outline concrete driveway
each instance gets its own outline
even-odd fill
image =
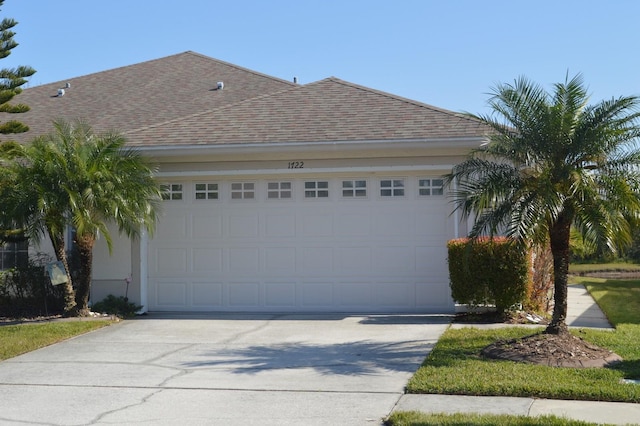
[[[449,318],[436,316],[240,315],[152,315],[121,323],[0,363],[0,424],[94,425],[113,424],[194,425],[218,424],[239,425],[379,425],[400,399],[407,381],[429,352],[449,323]]]

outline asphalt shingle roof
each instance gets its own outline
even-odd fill
[[[26,89],[11,102],[24,103],[31,108],[30,112],[14,115],[0,113],[0,120],[16,119],[28,125],[31,130],[24,134],[4,136],[2,140],[12,139],[20,141],[27,141],[38,135],[50,131],[52,119],[61,118],[69,120],[80,118],[86,119],[97,132],[112,129],[123,132],[234,103],[250,98],[294,87],[294,83],[272,77],[190,51],[154,60]],[[64,88],[67,82],[71,85],[62,97],[57,96],[58,88]],[[225,82],[225,90],[215,90],[218,81]]]
[[[334,77],[301,86],[191,52],[185,53],[67,80],[71,85],[62,97],[56,96],[58,89],[64,87],[66,81],[28,88],[13,103],[22,102],[30,106],[32,111],[13,117],[1,112],[0,119],[16,118],[32,128],[28,133],[4,138],[25,141],[50,130],[54,118],[85,118],[96,131],[114,129],[124,133],[132,146],[173,146],[265,143],[325,142],[422,140],[448,138],[471,138],[483,136],[486,129],[476,121],[463,115],[340,80]],[[224,90],[216,90],[217,81],[224,81]]]

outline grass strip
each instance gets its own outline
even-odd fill
[[[58,342],[66,339],[98,329],[111,324],[113,321],[105,320],[97,320],[93,321],[80,321],[58,322],[39,324],[27,324],[0,326],[0,361],[14,357]]]
[[[544,416],[534,417],[507,415],[492,415],[470,414],[461,413],[451,414],[437,413],[433,414],[422,413],[414,411],[392,413],[385,423],[389,426],[435,426],[439,425],[448,426],[458,425],[497,426],[584,426],[594,426],[598,424],[592,423],[553,416]]]

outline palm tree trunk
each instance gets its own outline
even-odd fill
[[[75,294],[66,253],[64,237],[62,234],[53,234],[49,233],[52,244],[55,252],[56,258],[59,261],[63,263],[67,277],[67,281],[63,284],[64,288],[64,310],[65,316],[76,316],[76,307]]]
[[[566,322],[567,312],[568,286],[568,278],[570,251],[569,243],[570,237],[571,220],[567,214],[562,214],[551,228],[550,233],[550,242],[553,259],[554,277],[554,308],[551,322],[546,329],[544,333],[555,334],[561,334],[569,332]]]
[[[93,236],[89,235],[76,235],[76,244],[78,249],[79,263],[79,269],[76,293],[75,301],[80,315],[89,315],[88,301],[89,299],[92,276],[93,247],[95,240]]]

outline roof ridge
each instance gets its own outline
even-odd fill
[[[292,86],[297,86],[297,84],[285,79],[279,78],[247,68],[228,62],[215,58],[193,51],[189,50],[182,53],[183,54],[190,54],[201,57],[201,58],[213,61],[226,66],[233,68],[259,76],[264,77],[286,83]],[[171,56],[177,56],[176,54]]]
[[[483,124],[478,120],[461,112],[457,112],[434,106],[433,105],[407,98],[387,92],[346,81],[334,76],[332,76],[317,82],[326,81],[332,81],[339,84],[360,90],[373,93],[410,104],[435,111],[480,124]]]
[[[59,85],[68,81],[111,72],[127,68],[138,66],[142,64],[153,63],[175,57],[186,55],[192,55],[232,68],[262,77],[288,84],[292,86],[296,84],[287,80],[265,74],[224,61],[194,51],[188,50],[186,51],[157,58],[138,62],[131,64],[116,67],[105,70],[93,72],[77,76],[72,77],[62,80],[31,86],[25,89],[26,90],[33,88],[50,85]]]

